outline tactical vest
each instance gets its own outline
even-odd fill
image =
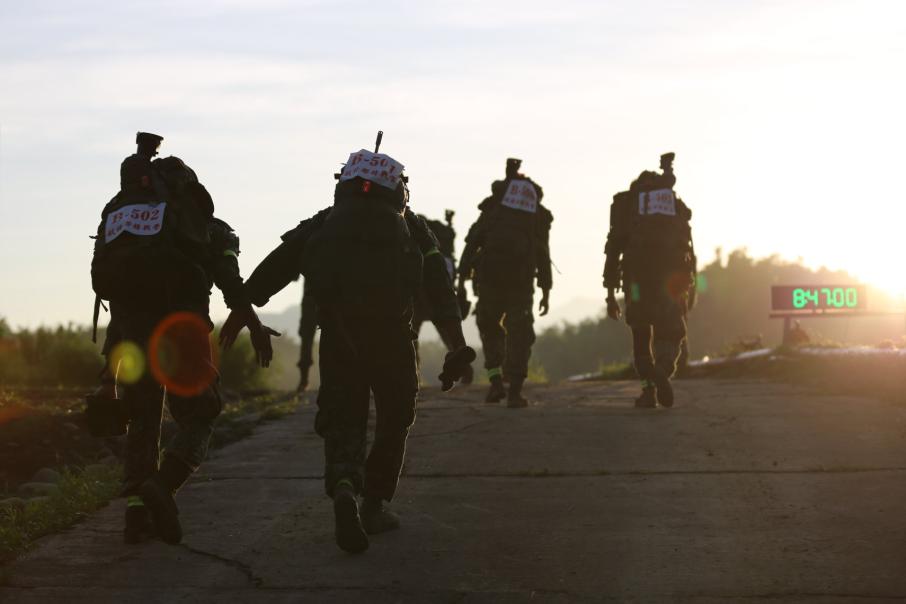
[[[345,319],[388,320],[409,320],[413,299],[421,286],[422,256],[407,226],[397,193],[379,186],[372,186],[363,191],[363,179],[356,178],[337,184],[334,205],[322,226],[307,242],[302,264],[307,289],[315,299],[322,313],[336,314]]]
[[[93,289],[100,298],[111,300],[141,300],[154,304],[172,300],[178,296],[207,295],[208,280],[203,268],[209,242],[208,223],[212,209],[209,196],[201,196],[197,179],[188,167],[175,157],[155,161],[157,168],[152,174],[153,187],[120,192],[104,209],[96,241],[91,273]]]
[[[637,279],[666,277],[681,271],[691,270],[691,230],[689,224],[691,214],[686,206],[677,198],[671,188],[652,191],[631,191],[618,194],[614,200],[621,208],[621,219],[628,221],[625,227],[628,237],[623,256],[624,278],[628,276]]]

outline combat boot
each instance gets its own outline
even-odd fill
[[[157,473],[139,487],[139,494],[150,512],[156,532],[164,542],[175,545],[180,543],[182,538],[182,529],[179,519],[179,511],[175,501],[175,493],[185,482],[194,471],[189,465],[172,456],[165,456]]]
[[[147,508],[141,498],[137,496],[129,496],[127,499],[127,506],[125,514],[124,543],[129,544],[134,544],[139,543],[152,536],[154,531],[150,515]]]
[[[365,530],[368,535],[373,535],[389,531],[395,530],[400,528],[400,520],[398,515],[387,509],[384,505],[382,498],[366,496],[363,500],[361,511],[362,523]]]
[[[507,396],[507,392],[500,375],[497,375],[490,378],[490,388],[486,396],[485,403],[491,404],[500,402]]]
[[[641,395],[635,400],[635,408],[655,408],[657,405],[657,400],[654,385],[648,385],[643,387]]]
[[[507,407],[512,409],[515,408],[525,408],[529,406],[529,402],[526,398],[522,396],[522,389],[524,381],[524,378],[521,377],[517,378],[512,378],[507,399]]]
[[[354,488],[348,481],[343,480],[335,487],[333,496],[335,519],[335,536],[337,544],[341,549],[349,553],[361,553],[368,549],[369,545],[368,535],[363,527]]]
[[[674,403],[674,392],[669,376],[661,369],[656,367],[654,373],[654,380],[657,396],[657,402],[662,406],[666,408],[672,407]]]

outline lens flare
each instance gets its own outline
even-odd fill
[[[117,382],[128,384],[133,384],[137,382],[142,378],[146,371],[146,361],[145,356],[141,348],[133,342],[129,341],[123,341],[115,346],[110,356],[110,371],[116,378]]]
[[[195,396],[207,389],[215,380],[217,373],[212,359],[208,325],[198,314],[187,312],[177,312],[166,317],[155,329],[149,341],[149,358],[151,371],[157,381],[167,388],[169,392],[179,396]]]

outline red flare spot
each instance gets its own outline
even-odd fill
[[[187,397],[198,395],[208,388],[216,379],[217,373],[212,357],[212,352],[209,337],[209,326],[199,315],[189,312],[176,312],[166,317],[155,329],[150,339],[148,353],[150,368],[155,379],[175,395]]]

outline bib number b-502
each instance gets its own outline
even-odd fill
[[[124,206],[108,215],[105,224],[105,242],[109,243],[125,232],[141,236],[152,236],[160,232],[162,227],[166,203],[156,204],[135,204]]]

